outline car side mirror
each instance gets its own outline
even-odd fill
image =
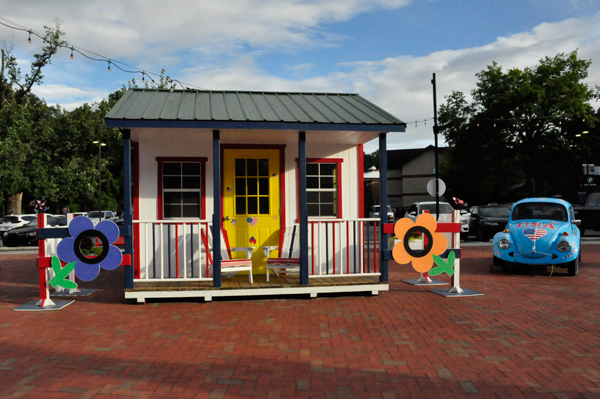
[[[409,215],[412,216],[416,216],[417,215],[416,212],[412,211],[414,212],[410,212]]]
[[[460,212],[460,214],[464,215],[468,213],[466,209],[461,209]]]
[[[572,223],[578,226],[581,225],[581,220],[577,219],[573,219],[572,222]]]

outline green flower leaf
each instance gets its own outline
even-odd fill
[[[59,259],[57,256],[53,256],[51,261],[51,265],[55,275],[48,283],[53,287],[59,286],[68,289],[74,289],[78,287],[77,283],[66,279],[70,273],[74,270],[75,262],[67,263],[63,268]]]
[[[431,269],[428,273],[429,276],[436,276],[441,274],[445,272],[448,276],[452,276],[454,273],[454,269],[455,255],[453,251],[451,251],[448,256],[447,261],[445,261],[439,256],[433,255],[434,262],[438,266]]]

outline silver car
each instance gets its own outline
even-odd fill
[[[411,220],[416,221],[417,217],[426,210],[433,215],[436,215],[436,201],[428,201],[426,202],[417,202],[408,207],[405,216]],[[461,212],[460,220],[461,226],[461,238],[466,239],[468,238],[469,230],[469,224],[470,214]],[[455,210],[448,202],[439,202],[439,209],[440,215],[449,215]]]

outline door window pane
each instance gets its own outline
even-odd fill
[[[258,176],[258,171],[257,160],[255,159],[247,159],[247,176]]]
[[[236,215],[245,215],[246,213],[246,198],[244,197],[236,197],[236,212],[235,210]]]
[[[251,214],[258,214],[258,198],[256,197],[248,197],[247,200],[248,212],[246,213]]]
[[[269,176],[269,160],[267,159],[259,159],[259,176]]]
[[[269,197],[259,197],[259,213],[262,214],[269,214]]]

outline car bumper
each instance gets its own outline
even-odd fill
[[[4,246],[10,247],[21,246],[26,246],[37,245],[37,237],[18,236],[14,235],[10,235],[6,237],[2,237],[2,241]]]
[[[510,248],[506,250],[501,250],[495,243],[493,246],[493,255],[502,260],[511,263],[534,265],[556,265],[568,263],[576,259],[579,255],[579,249],[570,251],[569,253],[547,253],[541,252],[522,254],[516,253],[515,248]]]

